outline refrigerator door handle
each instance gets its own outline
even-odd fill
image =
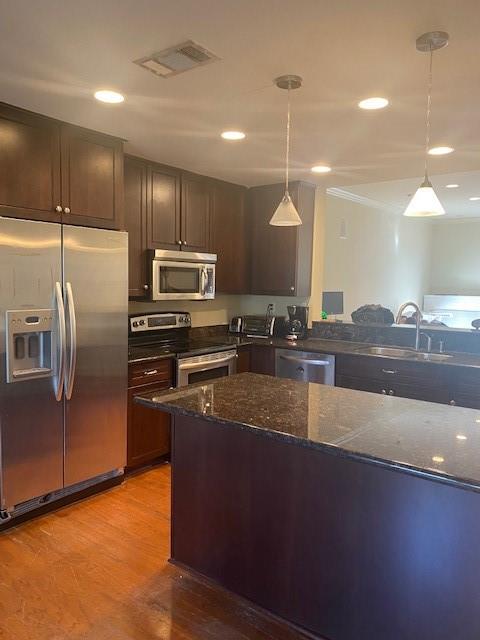
[[[66,399],[70,400],[72,396],[75,378],[77,354],[77,339],[76,318],[74,300],[71,284],[67,281],[66,286],[66,293],[69,317],[70,339],[70,347],[69,370],[68,377],[65,382],[65,391]]]
[[[55,387],[55,397],[57,401],[61,401],[63,393],[64,380],[65,376],[65,360],[66,338],[66,331],[65,312],[61,284],[60,282],[56,282],[55,287],[55,295],[58,317],[58,349],[59,353],[57,373],[57,379]]]

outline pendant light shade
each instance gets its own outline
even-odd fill
[[[445,211],[434,190],[427,177],[417,190],[411,200],[404,213],[404,216],[411,217],[428,217],[444,215]]]
[[[433,53],[436,50],[447,46],[449,38],[448,34],[444,32],[428,32],[419,37],[416,42],[417,51],[430,53],[430,61],[428,79],[426,120],[425,151],[425,175],[424,180],[415,193],[404,212],[403,216],[412,217],[428,217],[445,215],[445,210],[437,196],[428,177],[428,155],[430,139],[430,124],[431,108]]]
[[[281,201],[274,213],[269,223],[274,226],[293,226],[302,224],[301,219],[294,205],[290,195],[287,191]]]
[[[285,192],[281,201],[270,220],[270,225],[275,226],[297,226],[302,224],[301,219],[294,205],[288,190],[289,184],[289,159],[290,137],[290,90],[299,88],[303,80],[298,76],[292,75],[280,76],[275,81],[277,87],[288,91],[287,121],[286,132],[286,160],[285,183]]]

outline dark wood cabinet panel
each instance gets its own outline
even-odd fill
[[[129,235],[129,297],[140,297],[144,296],[148,287],[146,248],[146,205],[147,169],[144,163],[130,157],[125,157],[124,174],[124,184],[125,228]]]
[[[275,376],[275,350],[273,347],[269,346],[254,345],[251,349],[250,364],[250,368],[251,372],[256,373]]]
[[[61,132],[62,201],[63,209],[63,221],[70,224],[77,224],[102,228],[119,229],[123,227],[123,144],[121,140],[69,125],[62,125]]]
[[[216,277],[216,291],[234,295],[249,292],[249,245],[247,235],[248,231],[245,204],[247,188],[226,183],[215,183],[213,189],[212,226],[212,239],[211,248],[212,252],[217,254]]]
[[[365,377],[355,377],[340,374],[336,376],[336,386],[386,395],[420,400],[439,403],[447,403],[448,394],[445,387],[433,387],[410,384],[404,384],[389,380],[383,381]]]
[[[181,231],[182,249],[188,251],[208,252],[210,250],[211,238],[210,226],[211,218],[212,194],[212,183],[209,179],[202,176],[187,173],[183,173],[181,182],[182,186],[181,195]]]
[[[313,185],[297,182],[291,184],[290,193],[293,201],[302,219],[302,225],[295,227],[272,227],[269,222],[284,193],[284,184],[277,184],[250,188],[248,197],[251,245],[251,293],[256,294],[273,295],[310,296],[313,246],[313,225],[315,189]]]
[[[60,164],[60,126],[57,122],[44,117],[2,104],[0,108],[0,215],[46,221],[61,221],[61,213],[54,209],[61,206]]]
[[[160,457],[168,455],[170,451],[170,415],[166,413],[140,405],[134,401],[135,395],[145,392],[168,389],[173,385],[173,359],[163,359],[146,363],[129,364],[128,373],[129,384],[128,397],[127,422],[127,468],[133,468],[147,464]]]
[[[251,370],[251,349],[250,345],[241,346],[237,347],[237,373],[250,372]]]
[[[148,166],[147,211],[147,248],[152,249],[179,249],[181,237],[180,224],[180,173],[174,169],[153,164]]]
[[[158,385],[153,384],[129,389],[128,394],[128,418],[127,467],[132,468],[146,464],[170,453],[170,415],[139,404],[134,401],[134,396],[140,393],[168,388],[168,385]]]

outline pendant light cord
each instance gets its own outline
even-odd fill
[[[431,109],[432,95],[433,73],[433,50],[430,44],[430,60],[429,64],[428,85],[427,103],[426,118],[426,128],[425,151],[425,178],[428,179],[428,154],[430,142],[430,125]]]
[[[288,88],[287,113],[286,140],[286,162],[285,187],[286,193],[288,193],[289,179],[289,159],[290,137],[290,122],[291,118],[290,107],[290,87]]]

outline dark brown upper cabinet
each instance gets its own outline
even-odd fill
[[[290,185],[290,194],[302,220],[302,224],[294,227],[273,227],[269,222],[285,191],[284,183],[251,188],[248,195],[251,248],[251,294],[309,297],[311,290],[311,283],[315,186],[307,183],[295,182]]]
[[[212,182],[207,178],[198,175],[182,172],[181,211],[181,232],[182,250],[198,252],[209,252],[211,243],[210,229],[212,198]]]
[[[147,188],[147,167],[143,162],[125,155],[124,174],[124,187],[125,227],[129,235],[129,248],[128,252],[129,262],[129,297],[143,297],[148,289],[146,251],[146,210]]]
[[[36,220],[51,221],[105,228],[117,229],[122,227],[123,197],[123,142],[118,139],[70,125],[8,105],[0,104],[0,211],[2,215]]]
[[[8,105],[0,104],[0,215],[46,221],[60,221],[61,217],[60,150],[60,127],[57,122]]]
[[[65,223],[112,229],[123,228],[123,144],[121,140],[69,125],[62,125],[61,134],[62,201],[63,211],[62,218]]]
[[[181,221],[180,198],[180,172],[175,169],[155,164],[149,164],[147,170],[147,248],[152,249],[181,249],[181,234],[180,227]]]
[[[245,187],[223,182],[215,182],[213,189],[212,224],[212,237],[211,248],[212,252],[217,254],[216,277],[216,289],[219,293],[234,294],[248,293],[249,289],[249,253],[248,232],[245,203],[247,191]]]

